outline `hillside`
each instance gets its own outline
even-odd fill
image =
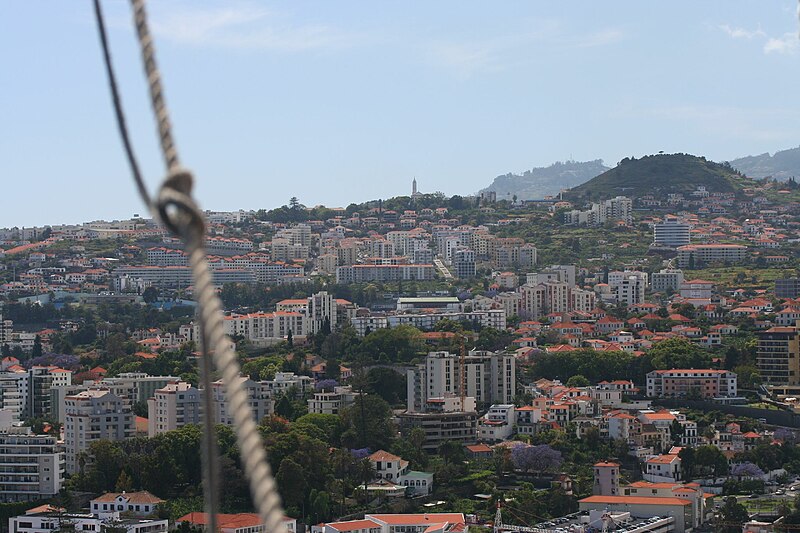
[[[781,180],[786,180],[792,177],[800,177],[800,147],[775,152],[773,156],[768,153],[754,156],[749,156],[730,161],[731,166],[753,179],[759,179],[767,177],[771,177]]]
[[[515,195],[521,200],[541,199],[549,195],[556,195],[563,189],[577,186],[606,171],[608,167],[604,166],[602,160],[582,162],[571,161],[554,163],[548,167],[540,167],[529,170],[520,175],[511,173],[496,177],[493,183],[483,191],[496,191],[498,199],[507,199]]]
[[[686,154],[660,154],[634,159],[625,158],[614,168],[609,170],[585,183],[574,188],[565,194],[565,198],[576,202],[604,199],[622,195],[634,198],[652,194],[659,198],[664,198],[670,193],[689,193],[703,184],[709,192],[738,192],[746,179],[741,176],[730,166],[709,161],[704,158]]]

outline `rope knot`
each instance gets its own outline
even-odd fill
[[[205,233],[205,222],[201,211],[191,196],[191,192],[194,180],[191,172],[185,169],[178,168],[171,171],[161,186],[155,205],[157,212],[162,223],[172,234],[185,240],[188,248],[196,248],[202,243]]]

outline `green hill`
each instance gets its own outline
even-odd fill
[[[611,169],[566,193],[564,198],[576,202],[593,201],[610,198],[621,195],[633,198],[652,195],[659,199],[666,198],[669,193],[689,193],[704,185],[709,192],[739,192],[742,187],[753,183],[726,163],[717,163],[704,158],[686,154],[660,154],[639,158],[625,158],[615,168]]]

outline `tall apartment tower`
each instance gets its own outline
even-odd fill
[[[762,377],[767,384],[773,384],[796,385],[800,383],[800,338],[797,327],[780,327],[776,326],[758,334],[757,359],[757,366]]]
[[[620,464],[612,462],[598,462],[593,467],[594,476],[593,491],[593,495],[612,496],[616,496],[620,495],[619,482]]]
[[[79,455],[83,452],[87,451],[92,442],[100,440],[112,440],[117,441],[132,438],[135,433],[134,419],[130,403],[107,390],[100,389],[83,391],[65,398],[65,431],[66,465],[67,473],[73,474],[79,471]]]
[[[57,442],[57,436],[33,434],[30,427],[12,427],[0,432],[0,463],[5,465],[0,476],[0,503],[33,501],[55,496],[61,490],[65,477],[65,456]]]
[[[188,424],[201,424],[201,404],[199,390],[188,383],[181,381],[177,381],[155,391],[154,396],[148,400],[148,436],[152,437],[161,433],[177,429]]]
[[[663,222],[654,224],[654,244],[667,247],[676,247],[685,245],[690,243],[690,232],[691,226],[687,223],[681,222],[678,217],[667,215]]]
[[[515,395],[516,379],[516,365],[514,355],[506,353],[496,353],[485,351],[471,351],[464,359],[464,372],[465,396],[473,397],[476,402],[490,404],[496,403],[503,404],[512,403]],[[461,395],[462,367],[460,355],[444,351],[429,352],[424,363],[408,371],[408,388],[407,411],[412,412],[424,412],[429,398],[439,398],[448,395]]]

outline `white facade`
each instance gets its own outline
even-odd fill
[[[659,246],[676,247],[686,245],[690,243],[690,234],[691,226],[687,223],[683,223],[676,217],[667,216],[663,222],[654,224],[654,243]]]
[[[122,440],[134,437],[135,429],[130,404],[107,390],[89,390],[65,397],[65,422],[66,472],[72,474],[78,471],[80,453],[87,451],[92,442],[103,439],[112,440]]]
[[[65,474],[65,455],[55,436],[32,434],[30,427],[12,427],[0,432],[0,502],[24,502],[53,497],[61,490]]]
[[[148,436],[152,437],[161,433],[177,429],[188,424],[201,424],[201,403],[199,390],[186,382],[179,381],[168,385],[156,391],[154,397],[148,400]]]

